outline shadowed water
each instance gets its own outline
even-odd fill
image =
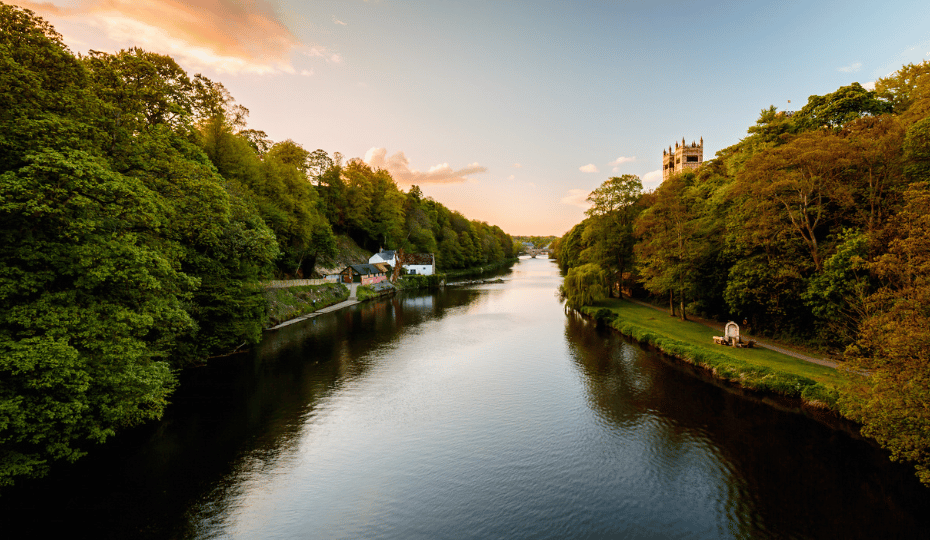
[[[27,522],[35,534],[66,526],[73,535],[119,538],[726,538],[921,538],[930,530],[930,491],[917,483],[909,469],[890,463],[875,447],[799,415],[779,411],[703,381],[638,346],[564,312],[554,293],[560,280],[553,262],[524,259],[498,284],[426,294],[404,295],[326,315],[267,334],[263,344],[249,355],[225,359],[186,374],[164,421],[127,433],[74,467],[59,467],[51,480],[27,483],[0,498],[4,527]]]

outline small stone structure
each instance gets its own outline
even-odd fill
[[[696,169],[703,163],[703,138],[701,137],[699,144],[693,141],[690,146],[686,144],[684,137],[680,145],[676,141],[674,153],[670,145],[667,151],[663,149],[663,181],[667,180],[671,175],[680,173],[687,169]]]
[[[739,327],[735,322],[731,321],[726,324],[724,331],[724,336],[714,336],[713,339],[716,344],[738,347],[752,347],[756,344],[754,340],[743,340],[740,336]]]

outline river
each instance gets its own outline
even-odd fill
[[[779,410],[721,387],[648,350],[565,312],[555,294],[560,278],[553,261],[526,258],[502,276],[505,283],[448,289],[434,294],[404,294],[321,316],[270,333],[256,350],[186,372],[163,421],[125,432],[76,464],[56,467],[52,478],[24,483],[0,497],[0,519],[5,530],[28,530],[37,539],[65,529],[72,538],[325,539],[756,538],[926,538],[930,532],[930,490],[920,485],[907,466],[890,463],[883,452],[865,441],[798,414]]]

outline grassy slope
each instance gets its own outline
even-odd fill
[[[842,387],[843,381],[842,375],[833,369],[809,363],[799,359],[770,350],[758,348],[744,349],[720,346],[713,343],[712,337],[720,333],[701,324],[670,317],[656,310],[621,300],[611,300],[601,301],[594,306],[582,308],[584,312],[592,316],[600,309],[606,308],[617,317],[612,323],[613,327],[637,340],[649,343],[674,356],[707,368],[722,378],[736,382],[749,388],[773,391],[792,397],[801,397],[807,401],[832,407],[836,397],[836,389]]]
[[[344,234],[336,235],[337,255],[332,258],[321,258],[317,263],[314,272],[320,275],[325,275],[331,273],[338,273],[347,266],[353,264],[366,264],[373,253],[371,253],[357,245],[351,238]]]
[[[285,321],[346,300],[350,294],[348,288],[342,284],[326,284],[274,289],[267,289],[263,293],[267,303],[268,320],[266,324],[269,328]]]

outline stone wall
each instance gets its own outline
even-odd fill
[[[278,288],[283,288],[313,285],[320,285],[328,283],[337,283],[339,279],[333,278],[326,278],[322,279],[304,279],[280,280],[267,282],[262,285],[267,289]]]

